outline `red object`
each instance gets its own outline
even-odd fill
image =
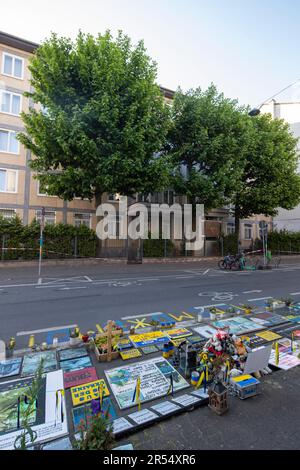
[[[87,343],[89,339],[89,336],[87,335],[82,335],[82,341],[85,343]]]
[[[76,371],[64,372],[64,388],[67,389],[69,388],[98,380],[96,369],[93,367],[89,367],[91,368],[87,368],[80,370]]]

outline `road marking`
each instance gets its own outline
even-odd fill
[[[294,292],[296,293],[291,293],[288,295],[294,295],[292,296],[300,295],[300,292]]]
[[[252,299],[248,299],[246,300],[250,302],[253,301],[267,300],[271,298],[273,298],[269,296],[269,297],[258,298]]]
[[[152,279],[138,279],[138,282],[146,282],[159,281],[159,280],[158,278],[154,278]]]
[[[77,327],[77,324],[73,324],[75,325],[62,326],[46,328],[47,329],[43,329],[28,331],[22,331],[17,333],[16,336],[26,336],[28,335],[41,333],[54,331],[58,330],[69,329]]]
[[[207,269],[207,270],[203,272],[203,276],[207,274],[209,274],[207,273],[211,270],[209,269]]]
[[[85,287],[81,286],[83,287],[66,287],[58,289],[58,290],[62,291],[67,290],[74,290],[83,289],[87,289],[87,287],[83,286]]]
[[[135,319],[142,318],[151,317],[153,316],[164,315],[163,312],[153,312],[153,313],[138,315],[129,316],[123,317],[120,319],[123,320]]]
[[[88,276],[84,276],[85,279],[89,282],[93,282],[91,278]]]
[[[244,291],[243,294],[257,293],[261,293],[263,291],[261,290],[252,290],[250,291]]]
[[[176,279],[192,279],[195,277],[193,276],[176,276]]]
[[[65,285],[64,284],[60,285],[56,285],[58,284],[54,285],[48,285],[42,286],[44,285],[34,287],[37,289],[50,289],[50,288],[52,289],[60,287],[65,287]]]

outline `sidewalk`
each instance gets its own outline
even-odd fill
[[[258,450],[298,450],[300,446],[299,424],[300,416],[300,396],[299,392],[300,374],[300,369],[296,368],[286,372],[282,371],[276,372],[262,379],[262,392],[259,396],[243,400],[230,397],[230,408],[228,413],[220,417],[215,414],[207,407],[200,408],[167,421],[122,440],[119,444],[131,442],[136,450]]]

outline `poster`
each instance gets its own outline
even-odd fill
[[[120,351],[121,351],[132,348],[132,344],[130,340],[126,338],[127,339],[122,339],[118,342],[117,346]]]
[[[85,428],[87,427],[92,416],[91,404],[89,403],[72,409],[73,419],[73,423],[75,432],[79,432],[81,426]],[[111,421],[117,418],[117,416],[111,400],[110,398],[104,398],[103,401],[102,410],[103,414],[107,416],[108,420]]]
[[[218,321],[213,322],[213,326],[217,328],[224,329],[229,328],[230,335],[231,334],[238,335],[252,331],[259,330],[263,327],[260,325],[246,318],[242,317],[233,317],[235,318],[226,319]]]
[[[135,406],[133,399],[138,376],[141,381],[140,398],[142,403],[164,396],[168,393],[170,386],[170,375],[173,374],[174,392],[189,387],[187,382],[171,365],[166,359],[158,357],[146,361],[130,364],[126,366],[121,366],[104,372],[105,373],[111,389],[121,410]]]
[[[166,400],[167,401],[162,402],[151,407],[151,409],[163,416],[176,413],[177,411],[181,410],[181,407],[177,405],[176,404]]]
[[[79,386],[73,387],[71,389],[71,394],[73,406],[77,406],[91,401],[95,399],[99,398],[99,390],[101,382],[104,386],[104,390],[103,395],[105,397],[111,395],[105,383],[104,379],[99,379],[99,380]]]
[[[281,352],[279,355],[279,363],[277,364],[276,365],[275,352],[276,351],[272,350],[270,358],[269,363],[270,364],[280,369],[287,370],[288,370],[297,366],[300,365],[300,359],[291,354],[290,354],[286,352]]]
[[[152,411],[148,409],[144,409],[128,415],[128,417],[138,425],[142,425],[146,423],[148,423],[157,419],[158,417],[158,415]]]
[[[268,330],[261,332],[257,333],[257,336],[262,338],[266,340],[267,341],[273,341],[281,338],[281,336],[276,333],[273,332],[269,330]]]
[[[81,370],[64,372],[64,388],[66,389],[95,381],[98,379],[97,375],[96,370],[94,367],[90,367]]]
[[[49,372],[57,369],[56,351],[45,351],[43,352],[25,354],[23,359],[23,363],[21,376],[24,377],[30,376],[34,376],[39,367],[42,360],[43,360],[43,372]]]
[[[87,368],[92,367],[92,363],[90,358],[87,356],[84,357],[66,360],[60,362],[60,367],[64,372],[79,370]]]
[[[156,346],[152,345],[153,346],[146,346],[142,348],[141,347],[141,351],[146,355],[151,354],[158,352],[158,350]]]
[[[79,358],[83,357],[88,356],[88,353],[86,349],[81,347],[79,348],[74,349],[70,349],[60,350],[58,353],[60,362],[61,361]]]
[[[126,351],[122,351],[121,350],[120,355],[123,360],[128,360],[134,358],[141,357],[142,355],[142,353],[137,349],[131,349]]]
[[[217,333],[217,329],[209,325],[202,325],[204,326],[194,327],[193,329],[194,331],[204,338],[208,339],[210,338]]]
[[[129,338],[136,347],[142,347],[155,344],[158,343],[164,343],[164,342],[168,343],[170,340],[168,336],[164,333],[160,331],[155,331],[157,332],[151,332],[143,334],[129,336]]]
[[[66,409],[65,399],[59,393],[57,407],[56,404],[56,391],[63,389],[63,372],[60,370],[45,374],[38,400],[38,410],[35,415],[35,421],[32,428],[37,432],[37,437],[35,444],[57,439],[68,435],[68,429]],[[13,400],[19,395],[22,387],[26,390],[31,383],[32,378],[17,380],[0,384],[0,411],[2,414],[0,421],[4,418],[3,413],[5,413],[6,406],[3,405],[7,402],[7,395],[3,396],[1,392],[9,390],[12,391],[17,388],[19,392],[13,392],[14,398],[10,398]],[[6,428],[0,435],[0,450],[9,450],[14,448],[14,442],[16,438],[23,430],[15,430],[8,433]],[[61,409],[63,409],[63,418],[62,420]],[[9,422],[9,427],[12,425]]]
[[[188,337],[193,335],[194,334],[187,329],[183,328],[177,328],[179,329],[168,330],[166,333],[171,339],[182,338]]]
[[[2,361],[0,361],[0,378],[2,378],[19,375],[20,371],[22,362],[22,358],[13,358],[15,359],[10,359]]]
[[[113,432],[114,434],[118,434],[127,430],[133,428],[133,426],[129,421],[122,417],[121,418],[115,419],[112,424],[113,424]]]
[[[9,432],[10,431],[17,430],[17,420],[18,398],[27,394],[30,387],[32,383],[32,378],[28,379],[22,379],[11,382],[6,382],[0,385],[0,434]],[[32,411],[32,415],[30,419],[30,423],[31,425],[35,423],[37,418],[36,410],[35,407]],[[27,406],[22,399],[21,406],[21,420],[20,424],[22,425],[22,412],[24,412]],[[45,381],[44,379],[43,385]]]

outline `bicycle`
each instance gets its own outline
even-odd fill
[[[236,255],[232,255],[228,254],[228,255],[224,257],[224,259],[219,261],[218,264],[219,269],[224,270],[243,270],[245,266],[245,261],[244,254],[243,253]]]

